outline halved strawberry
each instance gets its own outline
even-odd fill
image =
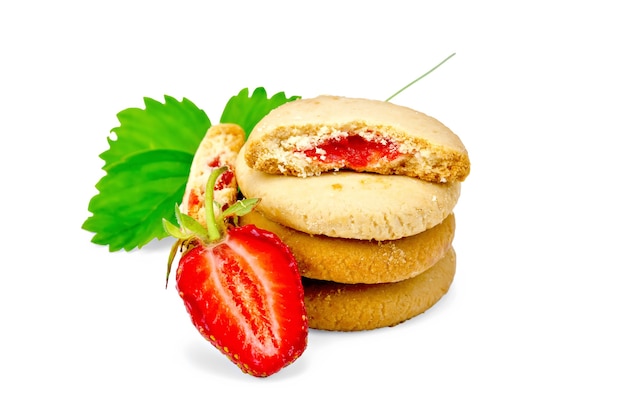
[[[295,258],[289,249],[275,234],[252,225],[237,227],[226,222],[226,218],[244,214],[253,208],[257,200],[240,201],[226,210],[217,221],[211,208],[213,201],[211,195],[216,179],[225,169],[215,169],[207,182],[207,229],[203,228],[192,218],[177,211],[180,228],[164,221],[165,229],[178,239],[172,250],[168,264],[168,276],[177,250],[182,247],[183,253],[176,272],[177,288],[194,325],[203,336],[226,355],[245,372],[254,376],[263,377],[273,374],[294,361],[303,353],[307,345],[308,325],[305,309],[302,282]]]

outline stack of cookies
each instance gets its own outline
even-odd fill
[[[427,310],[446,294],[455,276],[456,258],[452,244],[455,231],[454,208],[460,196],[460,186],[471,170],[468,154],[460,139],[441,122],[420,112],[387,102],[332,96],[296,100],[278,107],[259,122],[238,154],[235,166],[236,180],[243,195],[248,198],[261,198],[255,211],[241,218],[242,224],[253,224],[276,233],[291,249],[299,264],[305,290],[305,301],[310,328],[337,331],[357,331],[397,325]]]

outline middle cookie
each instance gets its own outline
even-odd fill
[[[294,230],[269,220],[260,213],[254,211],[240,218],[240,224],[252,224],[277,234],[284,243],[288,245],[297,260],[302,276],[311,279],[324,280],[347,284],[363,283],[368,284],[396,282],[415,277],[436,264],[451,248],[455,230],[455,219],[452,213],[443,222],[430,229],[416,235],[396,240],[375,241],[315,236]]]

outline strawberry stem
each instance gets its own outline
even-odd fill
[[[206,221],[209,241],[214,242],[218,240],[222,237],[222,230],[224,226],[223,222],[219,223],[215,216],[214,205],[214,189],[216,181],[221,174],[226,171],[228,167],[222,165],[222,167],[213,169],[207,181],[207,184],[205,192],[205,207]]]

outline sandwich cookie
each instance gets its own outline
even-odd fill
[[[227,166],[228,170],[219,176],[214,191],[214,200],[222,209],[226,209],[237,201],[238,189],[234,174],[234,166],[239,152],[245,142],[245,132],[240,126],[233,124],[218,124],[210,127],[201,142],[195,153],[191,166],[188,180],[180,207],[181,212],[190,216],[206,227],[205,196],[207,181],[213,169],[223,166]],[[220,210],[216,210],[217,215]]]
[[[361,172],[373,172],[386,175],[391,174],[404,175],[432,182],[452,182],[463,181],[470,172],[470,163],[467,151],[459,137],[437,119],[409,108],[388,102],[359,98],[351,98],[335,96],[320,96],[315,98],[294,100],[278,107],[265,116],[249,134],[246,161],[251,168],[271,174],[281,174],[305,177],[342,169],[348,169]]]

